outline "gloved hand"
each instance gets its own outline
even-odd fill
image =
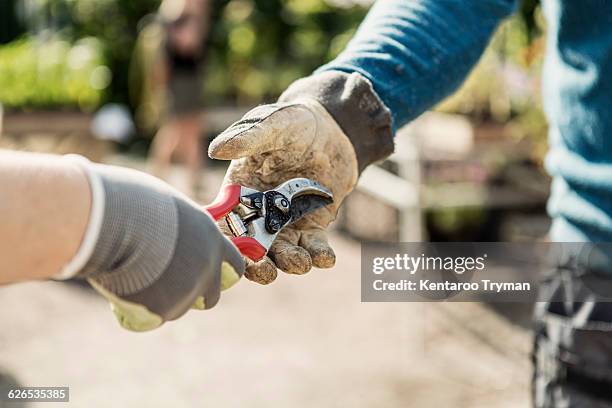
[[[191,307],[211,309],[219,301],[220,291],[235,284],[244,272],[244,262],[240,254],[230,241],[220,232],[212,218],[195,203],[162,181],[144,173],[124,168],[92,164],[81,158],[67,157],[77,161],[88,174],[92,193],[92,205],[89,225],[79,252],[66,268],[78,271],[77,277],[87,278],[94,288],[108,299],[122,326],[135,331],[151,330],[164,322],[179,318]],[[73,274],[65,270],[66,275]]]
[[[252,110],[218,136],[209,147],[210,158],[232,160],[223,183],[235,183],[261,190],[272,188],[293,177],[306,177],[319,182],[334,194],[334,203],[309,214],[294,224],[283,229],[265,258],[256,263],[248,262],[246,270],[247,278],[263,284],[271,283],[277,276],[277,267],[288,273],[304,274],[313,267],[328,268],[335,264],[335,255],[327,240],[325,229],[335,218],[339,207],[346,195],[354,188],[360,172],[365,166],[390,154],[393,150],[390,114],[367,80],[357,73],[326,72],[297,81],[286,90],[276,104],[264,105]]]

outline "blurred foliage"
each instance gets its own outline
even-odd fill
[[[128,74],[130,61],[137,36],[140,21],[145,16],[158,8],[160,0],[36,0],[66,4],[70,23],[64,27],[70,38],[77,39],[86,36],[94,36],[100,40],[103,45],[105,61],[113,74],[113,79],[110,85],[108,98],[114,102],[128,103],[129,97],[129,79]]]
[[[367,7],[346,1],[341,7],[321,0],[225,0],[218,4],[213,17],[214,24],[210,39],[210,50],[205,87],[207,97],[210,103],[234,101],[240,104],[256,103],[276,97],[295,79],[309,74],[320,65],[331,59],[342,50],[367,12]]]
[[[90,106],[109,101],[129,103],[129,67],[138,33],[142,27],[143,17],[157,10],[160,0],[4,0],[2,11],[15,11],[22,17],[22,23],[16,20],[6,38],[19,32],[19,26],[25,24],[32,35],[0,48],[1,82],[0,97],[7,105],[29,107],[60,105]],[[207,104],[252,104],[274,99],[294,80],[309,73],[339,53],[349,40],[367,11],[367,4],[356,0],[214,0],[204,87]],[[544,26],[538,0],[523,0],[519,12],[499,29],[480,63],[460,90],[438,107],[442,110],[468,114],[477,119],[494,120],[506,123],[517,138],[532,137],[537,141],[544,139],[546,127],[541,109],[539,77],[544,46],[543,34]],[[84,44],[93,44],[92,65],[75,69],[69,56]],[[96,88],[105,81],[96,79],[96,75],[107,79],[110,71],[113,76],[103,89]],[[48,50],[59,50],[58,57],[51,56]],[[42,72],[46,75],[36,80],[36,74]]]
[[[82,38],[72,44],[57,37],[52,37],[41,42],[34,38],[23,38],[0,48],[0,101],[8,107],[23,107],[44,108],[62,106],[76,106],[85,110],[90,110],[98,106],[111,79],[111,72],[103,63],[103,59],[100,42],[95,38],[91,37]]]
[[[503,24],[496,33],[479,63],[459,90],[440,104],[436,110],[470,115],[475,121],[490,120],[505,124],[508,134],[518,139],[530,138],[534,145],[533,158],[541,162],[546,149],[546,138],[547,126],[542,107],[541,92],[541,72],[545,48],[545,23],[538,0],[524,0],[518,13]]]
[[[11,82],[4,78],[0,78],[3,96],[0,100],[10,106],[30,107],[75,105],[82,106],[93,106],[107,101],[128,102],[128,68],[138,29],[138,23],[144,15],[158,8],[159,0],[3,0],[3,9],[13,12],[12,25],[26,27],[29,34],[24,38],[0,48],[0,53],[6,57],[17,58],[12,69],[35,73],[47,63],[41,59],[63,60],[66,48],[82,50],[81,45],[95,43],[96,60],[100,67],[94,77],[87,81],[80,77],[85,74],[79,70],[73,70],[70,64],[59,64],[54,67],[54,74],[41,77],[37,80],[32,79],[25,85]],[[105,85],[104,89],[96,89],[104,73],[112,72],[112,80]],[[74,87],[82,85],[81,91],[63,87],[67,81]],[[59,54],[55,56],[50,55],[48,50],[56,50]],[[13,29],[7,36],[18,34],[18,29]],[[5,59],[5,69],[9,69],[9,62]],[[72,75],[77,75],[77,79],[65,79]],[[25,91],[24,95],[17,95],[21,90]],[[57,80],[50,84],[48,80]],[[34,85],[40,88],[29,88]],[[93,95],[85,97],[89,92]]]
[[[205,88],[208,102],[213,103],[257,103],[263,99],[276,97],[291,81],[308,74],[318,66],[336,55],[344,46],[367,11],[365,6],[346,1],[333,5],[322,0],[215,0],[212,31],[209,37],[209,52]],[[85,37],[94,37],[98,40],[104,63],[113,74],[112,80],[100,101],[129,102],[129,64],[143,17],[157,10],[160,0],[5,0],[16,5],[24,23],[41,44],[59,37],[71,44]],[[44,106],[51,101],[46,97],[39,101],[30,97],[23,97],[24,106]],[[25,68],[35,73],[36,67]]]

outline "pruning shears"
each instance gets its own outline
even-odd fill
[[[315,181],[305,178],[295,178],[286,181],[273,189],[265,191],[260,191],[237,184],[228,184],[223,186],[214,201],[210,204],[204,207],[216,221],[224,218],[233,236],[232,241],[241,254],[256,262],[265,256],[280,231],[286,226],[298,220],[308,213],[333,202],[333,196],[330,191]]]

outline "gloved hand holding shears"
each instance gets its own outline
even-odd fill
[[[225,184],[236,184],[262,191],[273,188],[287,180],[298,177],[305,177],[318,182],[333,194],[333,203],[310,213],[281,231],[265,257],[258,261],[248,263],[245,274],[250,279],[263,284],[272,282],[277,277],[277,268],[291,274],[304,274],[313,267],[328,268],[335,264],[335,255],[328,243],[325,229],[335,218],[338,208],[348,193],[354,188],[361,170],[370,163],[386,156],[393,151],[390,114],[373,90],[371,84],[359,74],[346,74],[338,72],[327,72],[297,81],[281,96],[278,103],[260,106],[252,110],[218,136],[209,147],[209,155],[216,159],[232,160],[225,178]],[[234,236],[222,222],[221,226],[230,236]]]
[[[92,195],[89,225],[78,253],[64,269],[63,277],[75,276],[87,279],[95,289],[110,301],[113,310],[122,326],[133,331],[151,330],[170,320],[176,320],[191,308],[206,309],[213,308],[219,299],[221,291],[234,285],[244,273],[244,261],[240,254],[257,261],[264,256],[281,230],[307,213],[332,201],[331,193],[310,179],[290,179],[273,190],[262,192],[236,185],[225,185],[212,205],[201,207],[162,181],[143,173],[128,169],[94,164],[81,157],[68,157],[87,174]],[[213,219],[225,219],[233,234],[232,242],[222,235]]]
[[[91,206],[88,226],[77,254],[57,278],[85,277],[95,289],[108,299],[116,316],[123,327],[135,331],[152,330],[167,321],[178,319],[191,308],[210,309],[219,301],[221,291],[234,285],[244,273],[244,261],[236,247],[220,232],[213,219],[197,204],[164,182],[147,174],[124,168],[94,164],[81,157],[73,156],[67,158],[80,166],[87,175],[91,193]]]

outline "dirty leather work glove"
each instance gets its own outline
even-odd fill
[[[195,203],[162,181],[142,172],[118,167],[93,164],[81,157],[67,156],[66,160],[76,160],[88,175],[92,194],[92,205],[89,224],[80,249],[71,263],[64,268],[63,277],[76,276],[88,279],[92,286],[107,298],[122,326],[131,330],[142,331],[156,328],[166,321],[177,319],[192,307],[209,309],[216,305],[221,291],[236,283],[244,271],[244,261],[235,247],[219,230],[212,218]]]
[[[271,283],[276,277],[278,268],[290,274],[304,274],[313,267],[328,268],[335,264],[335,255],[327,240],[325,229],[335,218],[339,206],[346,195],[354,188],[359,174],[368,164],[388,156],[393,150],[390,113],[375,93],[369,81],[356,73],[350,74],[329,71],[296,81],[281,96],[277,103],[256,107],[218,136],[209,147],[210,158],[232,160],[223,183],[235,183],[261,190],[272,188],[289,179],[296,177],[306,177],[319,182],[333,193],[334,203],[309,214],[297,222],[283,229],[265,257],[257,263],[247,263],[246,277],[262,284]]]

